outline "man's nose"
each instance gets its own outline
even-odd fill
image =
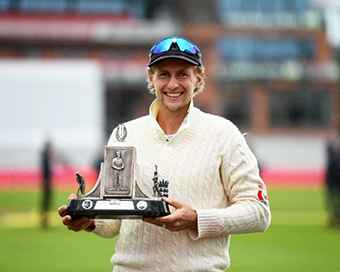
[[[168,84],[168,88],[171,90],[172,90],[176,89],[179,85],[177,79],[175,77],[171,77]]]

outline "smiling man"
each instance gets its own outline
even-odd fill
[[[112,238],[119,235],[116,244],[116,251],[111,260],[114,265],[114,271],[224,271],[230,264],[228,249],[231,235],[265,231],[270,224],[270,211],[267,199],[265,185],[259,175],[257,161],[247,145],[244,138],[235,125],[223,118],[202,112],[193,105],[193,97],[204,90],[204,69],[201,59],[201,53],[197,46],[188,40],[180,37],[168,37],[155,44],[149,52],[148,79],[148,89],[157,96],[150,108],[150,114],[124,124],[129,132],[125,142],[136,147],[141,183],[144,188],[152,190],[154,165],[158,166],[159,179],[169,180],[169,198],[163,198],[172,208],[172,213],[166,217],[146,218],[139,220],[104,220],[84,218],[74,220],[69,216],[62,217],[63,222],[72,231],[86,230],[102,237]],[[111,145],[116,141],[114,131],[107,145]],[[67,207],[61,206],[58,211],[61,216]]]
[[[203,80],[203,74],[201,78],[197,77],[197,68],[193,65],[183,60],[173,59],[164,59],[155,64],[149,71],[149,81],[151,86],[154,86],[155,94],[160,104],[157,119],[158,123],[166,134],[172,134],[176,133],[186,114],[194,94],[194,92],[197,87]]]

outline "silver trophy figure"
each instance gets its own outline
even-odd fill
[[[123,172],[125,165],[123,160],[122,157],[121,151],[116,151],[116,155],[113,159],[111,165],[111,166],[114,170],[114,176],[113,185],[112,189],[107,190],[109,191],[124,191],[128,190],[122,187],[123,179]]]
[[[149,196],[140,188],[137,178],[138,177],[136,159],[136,149],[124,142],[127,136],[127,128],[121,123],[116,129],[116,137],[117,141],[114,145],[105,147],[105,152],[104,163],[102,163],[99,175],[96,183],[89,193],[85,194],[85,181],[82,175],[77,172],[76,175],[79,186],[76,199],[69,202],[68,209],[65,213],[75,217],[86,216],[94,218],[115,219],[115,218],[128,219],[141,218],[145,216],[151,217],[168,215],[170,212],[168,204],[160,199],[163,197],[168,197],[168,186],[169,182],[164,180],[158,180],[158,172],[156,164],[153,179],[153,196]]]

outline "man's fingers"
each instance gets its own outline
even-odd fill
[[[58,209],[58,212],[61,217],[64,217],[63,213],[66,211],[67,211],[68,207],[66,205],[62,205],[64,206],[60,206]]]
[[[173,199],[172,198],[168,198],[162,197],[163,198],[161,199],[170,205],[177,209],[183,207],[184,204],[183,203]]]
[[[83,216],[83,217],[71,220],[73,218],[69,215],[64,216],[64,212],[68,210],[68,206],[64,205],[63,205],[58,208],[58,213],[62,219],[62,223],[67,226],[68,229],[71,230],[78,232],[78,231],[85,230],[89,232],[93,231],[95,227],[93,219]],[[76,199],[76,195],[75,194],[71,194],[68,199],[68,201],[70,201]]]
[[[66,210],[67,212],[68,207],[65,205],[63,205],[58,208],[58,212],[61,217],[64,217],[64,215],[63,215]],[[76,195],[75,194],[71,194],[68,198],[68,202],[69,201],[76,199]]]
[[[160,223],[162,224],[166,223],[170,223],[174,222],[177,218],[177,215],[174,213],[171,214],[166,216],[159,217],[155,217],[154,219],[156,223]]]
[[[75,194],[71,194],[68,199],[68,201],[70,201],[76,199],[76,195]]]
[[[157,224],[156,220],[154,219],[156,218],[148,217],[143,217],[142,221],[143,219],[143,221],[148,223]]]
[[[78,231],[82,230],[89,227],[90,226],[92,222],[89,218],[85,217],[81,217],[81,218],[75,220],[71,220],[71,217],[69,216],[65,216],[63,219],[63,224],[67,226],[69,230]]]
[[[148,217],[144,217],[143,220],[145,222],[155,225],[164,229],[168,228],[167,227],[167,224],[162,223],[157,221],[157,220],[154,219],[156,218]]]
[[[156,225],[159,226],[163,226],[165,224],[172,224],[177,218],[176,213],[175,215],[174,213],[167,216],[157,217],[144,217],[143,220],[145,222],[151,223]]]
[[[68,210],[68,207],[65,205],[63,205],[58,208],[58,212],[61,217],[64,217],[64,212]],[[69,201],[76,199],[76,195],[75,194],[71,194],[68,198],[68,202]]]
[[[63,224],[65,225],[69,225],[72,220],[71,216],[67,215],[68,216],[64,216],[62,219]]]
[[[166,202],[170,205],[177,209],[169,215],[160,217],[151,218],[149,217],[142,219],[146,222],[159,226],[164,227],[171,231],[179,231],[181,230],[197,228],[197,215],[196,211],[187,205],[183,203],[173,199],[169,198],[164,198],[163,196],[162,200]]]
[[[153,224],[161,227],[162,225],[163,227],[163,223],[158,221],[157,218],[156,216],[156,218],[148,217],[144,217],[143,220],[145,222]]]
[[[78,231],[82,231],[80,230],[86,229],[91,225],[91,221],[87,218],[82,218],[80,219],[76,221],[74,221],[78,223],[75,225],[73,224],[68,226],[69,229],[77,232]]]

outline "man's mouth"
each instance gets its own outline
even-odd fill
[[[165,92],[165,95],[172,98],[176,98],[180,96],[182,93],[181,92],[179,93]]]

